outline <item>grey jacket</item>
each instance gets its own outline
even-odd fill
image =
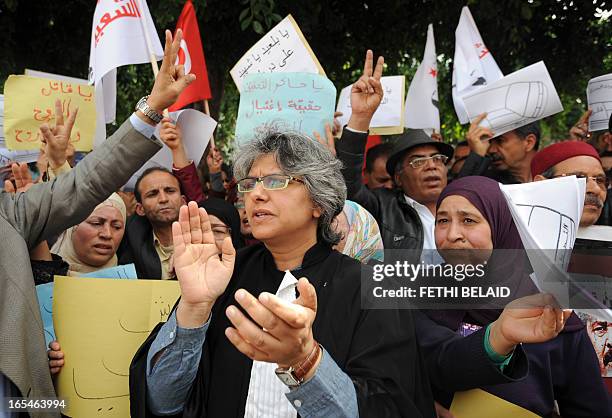
[[[55,393],[50,374],[43,330],[29,258],[29,250],[42,241],[84,220],[98,204],[128,181],[130,176],[158,151],[162,144],[140,135],[127,120],[115,133],[78,164],[75,169],[47,183],[37,184],[27,191],[14,196],[4,191],[0,193],[0,311],[0,372],[9,378],[18,388],[23,396],[36,399],[54,397]],[[60,414],[36,413],[32,417],[56,416]]]

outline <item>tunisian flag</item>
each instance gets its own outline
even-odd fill
[[[196,80],[187,87],[179,97],[175,104],[168,109],[170,111],[176,111],[191,103],[212,97],[209,84],[206,65],[195,10],[191,0],[187,0],[177,22],[176,31],[180,28],[183,32],[183,36],[177,58],[177,64],[184,65],[185,69],[185,73],[191,73],[196,75]]]

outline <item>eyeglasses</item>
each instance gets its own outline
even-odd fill
[[[594,180],[597,185],[600,189],[605,190],[609,187],[610,183],[610,179],[606,175],[590,176],[580,173],[569,173],[567,174],[561,174],[550,177],[554,178],[570,176],[575,176],[580,179],[586,179],[587,183],[589,179]]]
[[[442,154],[436,154],[431,156],[425,157],[419,157],[412,160],[408,162],[411,167],[415,169],[425,166],[428,161],[431,160],[437,165],[445,165],[448,160],[448,157]],[[407,168],[403,167],[402,169]]]
[[[216,241],[221,241],[228,236],[231,236],[231,231],[232,231],[230,227],[223,225],[213,225],[215,224],[211,225],[212,232]]]
[[[254,190],[256,186],[256,184],[261,182],[265,190],[281,190],[287,187],[290,181],[294,181],[304,183],[304,181],[289,175],[276,174],[272,174],[261,177],[247,177],[242,179],[237,182],[239,192],[244,193],[250,192]]]

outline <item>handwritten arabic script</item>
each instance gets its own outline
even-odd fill
[[[275,131],[296,131],[311,136],[313,131],[324,132],[324,123],[332,121],[335,98],[335,88],[331,82],[323,76],[307,73],[275,73],[271,74],[250,74],[244,81],[244,89],[241,95],[236,131],[237,142],[242,143],[254,137],[256,133]]]
[[[104,30],[114,21],[118,19],[131,17],[136,18],[140,18],[141,16],[136,0],[128,0],[127,4],[123,4],[113,11],[113,15],[109,12],[103,14],[95,28],[95,44],[97,45],[103,36],[104,34]],[[115,3],[121,3],[126,0],[114,0]]]
[[[41,143],[42,136],[39,130],[40,125],[44,123],[51,125],[55,123],[56,116],[55,101],[59,99],[62,107],[62,114],[66,120],[78,106],[79,113],[74,127],[72,131],[71,141],[77,151],[91,151],[95,130],[96,116],[93,86],[62,81],[52,79],[26,76],[10,76],[5,85],[6,104],[5,109],[5,130],[6,142],[9,149],[18,150],[38,150]]]
[[[284,19],[254,45],[237,63],[230,72],[238,88],[242,91],[242,84],[248,75],[258,73],[291,72],[302,72],[323,74],[322,68],[306,42],[293,18],[290,15]]]

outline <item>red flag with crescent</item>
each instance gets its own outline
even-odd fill
[[[185,66],[185,72],[195,74],[197,79],[183,91],[174,105],[169,108],[169,111],[176,111],[194,102],[212,98],[209,84],[205,59],[199,30],[195,10],[191,0],[187,0],[182,11],[177,23],[176,30],[182,29],[183,33],[183,37],[177,57],[177,63]]]

